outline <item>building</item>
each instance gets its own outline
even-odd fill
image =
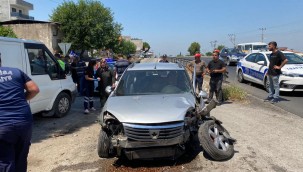
[[[12,28],[17,37],[23,39],[35,40],[39,41],[43,43],[47,46],[50,51],[59,50],[58,43],[62,42],[63,34],[59,29],[60,24],[58,23],[45,21],[27,20],[10,20],[12,21],[8,21],[0,22],[0,26],[1,25],[5,27],[9,27]]]
[[[123,36],[122,38],[126,41],[130,41],[136,45],[136,51],[138,52],[142,50],[143,48],[143,40],[141,39],[135,38],[131,38],[131,36]]]
[[[0,21],[5,21],[22,19],[25,20],[34,20],[34,17],[29,16],[29,11],[32,10],[33,10],[33,4],[30,3],[23,0],[0,0]]]

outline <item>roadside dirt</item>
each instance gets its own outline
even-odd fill
[[[303,168],[303,152],[301,144],[303,141],[303,122],[302,118],[296,116],[279,110],[268,104],[263,105],[258,99],[251,98],[250,104],[244,104],[229,102],[218,107],[212,111],[212,115],[221,120],[230,133],[238,141],[235,147],[236,152],[233,158],[227,161],[219,162],[210,160],[199,146],[194,150],[175,161],[162,160],[158,161],[130,161],[115,158],[109,159],[102,159],[97,156],[97,140],[100,128],[96,120],[100,110],[88,115],[83,115],[82,102],[82,97],[78,97],[75,103],[70,114],[63,118],[46,118],[36,117],[34,123],[32,144],[28,159],[28,171],[34,172],[85,171],[83,172],[112,171],[136,171],[140,172],[145,171],[172,171],[176,172],[181,171],[273,171],[277,172],[292,171],[301,171]],[[98,104],[98,99],[94,99],[97,106]]]

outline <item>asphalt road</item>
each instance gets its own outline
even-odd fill
[[[275,105],[289,112],[299,116],[303,117],[303,107],[303,92],[280,92],[281,101]],[[263,86],[255,84],[248,82],[244,83],[240,83],[237,81],[236,72],[236,66],[229,66],[227,67],[229,74],[228,73],[229,78],[227,80],[229,83],[234,84],[245,90],[248,93],[258,98],[262,99],[266,98],[268,94],[263,87]],[[202,57],[203,60],[207,63],[212,59],[209,57]],[[193,58],[184,58],[189,60],[193,60]]]

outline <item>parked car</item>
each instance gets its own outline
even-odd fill
[[[218,120],[209,116],[209,111],[217,105],[213,101],[205,107],[203,98],[195,93],[189,77],[186,71],[180,64],[170,63],[133,63],[124,73],[115,89],[111,91],[111,87],[107,87],[107,91],[110,95],[99,117],[101,128],[98,140],[98,155],[102,158],[118,157],[124,155],[130,160],[136,159],[170,158],[174,159],[181,155],[187,149],[186,145],[192,141],[195,134],[198,133],[200,142],[207,153],[214,159],[219,160],[228,159],[232,157],[234,153],[233,144],[234,139],[231,138],[228,133]]]
[[[264,86],[267,91],[269,90],[269,81],[266,75],[268,69],[269,63],[269,59],[271,52],[260,52],[258,53],[252,53],[248,55],[239,61],[237,67],[237,77],[239,82],[249,81],[255,83],[259,84]],[[288,60],[288,63],[281,69],[282,73],[279,78],[280,86],[280,91],[303,91],[303,58],[300,56],[292,52],[283,52],[285,56]]]
[[[2,66],[13,67],[18,68],[28,75],[38,86],[41,92],[29,102],[30,107],[33,114],[40,112],[44,112],[43,115],[46,116],[50,116],[61,117],[67,114],[70,110],[72,102],[74,101],[77,93],[76,89],[76,85],[74,84],[70,75],[66,75],[62,69],[57,61],[52,54],[43,43],[35,41],[20,39],[0,37],[0,50],[2,61]]]
[[[225,47],[221,50],[219,58],[224,62],[225,62],[225,64],[229,66],[233,64],[236,64],[237,63],[239,59],[240,59],[247,55],[240,50],[241,49],[233,48],[229,48]]]

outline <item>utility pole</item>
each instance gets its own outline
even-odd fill
[[[210,42],[211,46],[211,48],[212,46],[214,50],[216,47],[217,40],[213,41]]]
[[[264,31],[267,29],[265,28],[260,28],[258,29],[262,31],[261,37],[261,41],[264,42]]]
[[[235,48],[236,44],[235,42],[236,38],[236,35],[234,34],[228,34],[228,35],[230,39],[230,40],[234,46]]]

